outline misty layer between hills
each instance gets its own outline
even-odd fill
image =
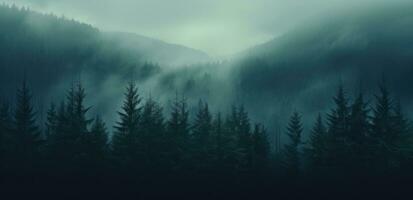
[[[6,99],[12,99],[15,90],[26,73],[35,95],[36,103],[40,115],[47,107],[49,98],[58,103],[63,98],[67,89],[73,81],[81,80],[88,91],[88,104],[94,105],[93,112],[103,113],[110,126],[116,119],[107,118],[119,109],[126,83],[131,80],[136,80],[144,97],[152,96],[160,100],[167,110],[169,101],[177,92],[186,96],[191,106],[195,107],[199,99],[207,101],[213,106],[213,111],[224,111],[232,104],[244,104],[253,119],[264,123],[272,131],[284,125],[287,118],[294,109],[303,113],[305,123],[312,123],[316,114],[327,111],[332,102],[331,98],[340,83],[346,86],[347,94],[354,97],[361,91],[371,96],[376,90],[377,83],[384,78],[398,100],[410,111],[413,105],[408,101],[413,93],[412,89],[413,59],[413,6],[395,7],[360,11],[326,20],[311,23],[266,43],[243,52],[226,61],[212,62],[208,56],[202,52],[175,45],[171,45],[131,34],[117,33],[102,33],[97,29],[86,24],[20,9],[2,6],[0,10],[0,26],[4,28],[0,32],[0,87]]]

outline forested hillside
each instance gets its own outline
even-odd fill
[[[235,56],[230,61],[210,66],[198,66],[197,70],[191,68],[184,70],[172,72],[161,79],[195,95],[209,93],[218,95],[210,95],[210,99],[218,104],[243,101],[246,107],[255,111],[250,114],[268,124],[275,123],[267,120],[275,116],[284,116],[294,110],[299,110],[312,118],[321,110],[326,111],[331,104],[329,97],[341,83],[346,85],[349,95],[355,97],[360,91],[370,94],[378,92],[376,85],[384,78],[396,97],[402,102],[409,111],[408,115],[413,115],[410,111],[413,106],[411,102],[413,91],[412,87],[413,61],[413,33],[412,6],[409,4],[403,7],[397,6],[382,7],[374,9],[355,9],[350,12],[345,12],[326,19],[309,20],[306,24],[290,31],[266,43],[247,50]],[[304,116],[306,125],[309,119]],[[280,124],[287,122],[284,118]]]
[[[277,197],[309,197],[309,193],[348,192],[349,184],[355,191],[378,190],[399,184],[399,180],[411,180],[413,163],[412,107],[413,41],[413,16],[408,7],[397,7],[335,18],[316,25],[292,31],[267,43],[250,49],[226,61],[200,62],[210,59],[204,53],[181,46],[173,45],[135,35],[120,33],[103,33],[92,26],[64,18],[33,12],[27,9],[2,5],[0,11],[0,189],[17,193],[22,190],[49,193],[63,191],[113,193],[117,196],[119,191],[136,192],[143,198],[174,195],[187,197],[192,193],[207,198],[216,198],[219,194],[252,198],[278,190]],[[371,188],[360,186],[367,182]]]

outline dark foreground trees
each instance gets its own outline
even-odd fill
[[[144,187],[148,187],[152,184],[190,183],[195,180],[210,187],[226,187],[230,181],[234,188],[241,183],[254,187],[259,183],[271,183],[275,180],[293,181],[305,179],[306,175],[321,177],[335,175],[346,177],[363,177],[369,175],[400,173],[408,174],[413,164],[413,150],[410,123],[404,114],[400,104],[392,98],[388,90],[384,86],[370,104],[362,94],[357,95],[353,101],[347,97],[344,88],[340,87],[334,99],[334,108],[326,115],[319,114],[307,137],[299,112],[293,113],[286,128],[286,138],[281,158],[275,159],[269,139],[269,132],[262,124],[253,124],[243,106],[232,106],[228,115],[224,116],[220,113],[214,114],[206,102],[200,101],[194,116],[191,116],[186,99],[177,95],[169,107],[170,113],[166,116],[163,108],[154,98],[142,99],[135,84],[131,83],[127,86],[122,107],[118,113],[119,119],[111,134],[101,117],[89,118],[90,107],[85,104],[86,93],[81,84],[75,84],[68,90],[66,99],[57,106],[53,103],[48,110],[44,130],[40,130],[37,125],[36,112],[33,108],[29,89],[25,83],[19,89],[14,107],[5,102],[1,103],[0,112],[0,168],[2,175],[13,176],[17,174],[41,174],[40,180],[60,180],[65,182],[76,181],[85,184],[96,184],[96,181],[115,184],[122,183]]]

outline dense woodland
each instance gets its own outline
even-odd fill
[[[331,172],[339,174],[355,175],[359,173],[378,174],[398,172],[412,168],[412,150],[413,146],[409,121],[403,114],[401,107],[384,86],[380,86],[381,91],[375,98],[374,102],[367,102],[362,93],[350,101],[342,86],[334,97],[335,106],[328,114],[320,114],[311,130],[304,130],[299,112],[294,112],[284,132],[289,138],[279,152],[274,152],[267,138],[269,133],[262,124],[252,124],[247,112],[243,106],[233,106],[229,114],[211,113],[209,106],[206,102],[200,101],[196,115],[190,118],[185,97],[176,96],[171,105],[171,113],[164,113],[163,108],[153,97],[143,100],[136,85],[132,82],[126,88],[123,105],[116,114],[119,119],[112,134],[108,133],[106,125],[99,116],[91,117],[88,113],[94,105],[85,105],[86,92],[80,83],[74,84],[67,92],[66,100],[50,106],[44,131],[39,129],[37,116],[31,101],[32,95],[28,85],[25,81],[17,92],[16,102],[2,102],[0,117],[1,173],[10,175],[16,173],[29,174],[46,173],[51,176],[82,175],[103,178],[110,175],[139,180],[144,177],[161,178],[168,175],[185,174],[193,176],[248,176],[264,178],[287,176],[293,178],[309,175],[326,175]],[[308,132],[310,136],[308,140],[303,140],[302,135]]]
[[[306,106],[292,105],[298,109],[288,115],[283,112],[277,115],[280,119],[267,119],[263,122],[257,122],[251,115],[263,117],[274,111],[268,103],[274,101],[274,106],[284,106],[283,102],[296,103],[297,94],[304,96],[305,88],[324,81],[333,81],[332,75],[349,62],[349,66],[356,68],[361,58],[343,61],[347,54],[343,53],[320,56],[320,60],[305,57],[298,59],[283,58],[289,62],[272,62],[268,59],[250,59],[227,63],[200,64],[196,66],[171,70],[160,76],[158,94],[180,91],[166,105],[165,96],[159,97],[155,95],[144,98],[144,81],[164,70],[157,64],[145,63],[139,56],[120,48],[115,43],[103,39],[98,30],[88,25],[50,15],[38,14],[27,9],[1,5],[0,10],[0,27],[7,27],[0,32],[0,89],[0,190],[7,188],[42,191],[57,191],[74,188],[61,186],[73,184],[84,190],[123,189],[138,191],[178,190],[187,192],[193,189],[242,194],[254,190],[266,192],[285,187],[292,191],[309,187],[318,192],[317,182],[337,183],[350,182],[368,177],[381,183],[387,178],[413,178],[413,139],[411,123],[398,98],[404,94],[404,103],[409,103],[410,57],[404,56],[394,68],[384,67],[397,56],[380,57],[375,54],[354,53],[370,61],[372,56],[380,58],[360,69],[361,74],[381,73],[404,80],[400,87],[382,82],[376,95],[371,95],[370,85],[364,93],[352,94],[348,92],[352,86],[346,84],[354,79],[346,80],[329,99],[320,90],[330,92],[328,84],[323,85],[308,98],[308,102],[318,101],[320,111],[319,116],[311,120],[312,127],[307,128],[308,111],[300,111]],[[122,107],[99,114],[103,105],[107,106],[113,98],[109,98],[109,92],[101,95],[108,85],[114,87],[130,79],[137,80],[125,86]],[[81,73],[87,74],[93,88],[87,88],[83,82],[75,82],[67,89],[65,98],[59,102],[60,95],[46,100],[57,92],[50,92],[53,85],[67,81]],[[37,95],[42,96],[39,101],[45,104],[52,102],[48,108],[46,120],[40,118],[39,102],[33,101]],[[10,94],[24,72],[34,81],[18,83],[19,87],[14,98]],[[240,97],[247,105],[235,104],[221,112],[214,112]],[[224,64],[233,67],[228,70],[229,75],[214,79]],[[194,97],[201,97],[194,115],[190,103]],[[106,103],[100,105],[88,105],[86,100],[92,97]],[[212,96],[220,96],[211,105],[204,100]],[[119,78],[120,82],[105,82],[105,78],[111,81],[109,74]],[[282,125],[268,122],[279,122],[288,117],[290,122]],[[329,112],[323,112],[327,102],[333,102]],[[105,116],[116,120],[115,126],[104,120]],[[374,78],[366,76],[368,85]],[[236,90],[241,94],[226,94]],[[31,92],[35,87],[41,94]],[[379,71],[374,64],[381,64]],[[332,79],[321,79],[322,75]],[[272,54],[264,54],[272,59]],[[289,55],[288,47],[284,53]],[[374,46],[370,49],[381,49]],[[283,85],[275,89],[275,85]]]

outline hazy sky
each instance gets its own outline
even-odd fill
[[[306,19],[343,7],[360,6],[361,2],[368,3],[388,2],[391,0],[0,0],[4,2],[28,6],[35,10],[43,12],[50,12],[79,20],[94,25],[102,30],[132,32],[166,41],[171,43],[175,43],[202,50],[214,56],[231,54],[270,39],[285,32],[289,29],[296,26]]]

